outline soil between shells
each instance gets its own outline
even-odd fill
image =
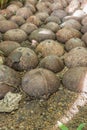
[[[13,54],[17,49],[18,47],[22,48],[30,49],[34,52],[38,59],[34,66],[35,70],[36,69],[40,68],[39,64],[41,60],[42,60],[47,56],[54,55],[59,58],[63,63],[65,67],[61,67],[61,71],[58,72],[56,69],[54,75],[58,76],[61,82],[60,85],[59,90],[52,94],[49,98],[45,100],[41,98],[40,100],[36,99],[32,100],[22,89],[20,84],[17,92],[22,93],[23,96],[19,106],[19,109],[8,114],[4,113],[0,113],[0,130],[50,130],[56,123],[56,121],[62,117],[74,102],[79,94],[77,93],[75,87],[73,92],[69,90],[62,84],[62,80],[65,73],[68,69],[72,69],[74,62],[75,66],[83,67],[87,68],[86,58],[87,48],[87,41],[86,39],[87,31],[84,27],[84,32],[82,27],[86,26],[87,18],[87,12],[85,6],[87,3],[85,0],[83,2],[76,0],[72,0],[70,3],[70,0],[40,0],[42,1],[34,0],[25,0],[24,4],[23,2],[13,1],[4,9],[0,10],[0,22],[1,26],[0,31],[0,64],[6,64],[9,56]],[[87,123],[87,104],[83,108],[79,108],[79,112],[67,125],[71,130],[75,130],[80,123]],[[25,61],[27,52],[21,51],[21,58],[17,54],[14,59],[16,58],[15,62],[20,63],[20,59],[25,57],[22,63],[21,67],[28,65],[28,60]],[[19,66],[17,66],[13,69],[19,74],[22,79],[26,72],[32,70],[32,66],[27,69],[21,69],[23,71],[19,72],[20,69],[15,69]],[[81,52],[82,60],[77,59],[81,59],[79,51],[75,48],[82,48],[83,52],[82,54]],[[67,55],[69,58],[71,54],[73,58],[73,62],[70,58],[69,61],[65,60]],[[70,76],[74,78],[73,72]],[[58,66],[62,66],[59,61]],[[87,124],[84,129],[85,130],[87,129]],[[39,47],[43,42],[43,46]],[[70,68],[67,64],[71,64]],[[78,73],[76,77],[78,81]],[[71,40],[74,38],[75,42]],[[56,26],[51,26],[51,24]],[[67,47],[65,46],[67,42]],[[68,79],[70,83],[70,78]],[[66,82],[66,86],[68,85]],[[79,54],[77,57],[78,52]],[[40,48],[40,50],[37,49]],[[49,48],[48,46],[49,43]]]

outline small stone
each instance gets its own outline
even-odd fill
[[[21,99],[22,95],[21,95],[18,93],[13,93],[9,92],[5,95],[4,99],[0,100],[0,112],[12,112],[14,110],[18,109],[18,104]]]

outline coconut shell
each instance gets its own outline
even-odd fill
[[[74,19],[70,19],[66,21],[60,25],[62,28],[65,27],[69,27],[74,28],[78,30],[82,29],[81,28],[81,24],[76,20]]]
[[[0,33],[0,41],[1,41],[3,37],[2,38],[2,33]]]
[[[87,92],[87,88],[85,83],[87,83],[87,67],[75,67],[70,69],[66,72],[65,73],[63,77],[63,80],[62,80],[64,87],[65,87],[70,90],[76,92]]]
[[[58,9],[59,10],[55,10],[50,14],[53,16],[55,16],[61,19],[61,21],[63,17],[67,16],[67,14],[64,10]]]
[[[20,26],[21,25],[25,23],[25,21],[23,17],[21,16],[15,16],[17,15],[13,16],[9,19],[14,22],[18,25]]]
[[[87,47],[87,32],[83,34],[85,35],[82,36],[82,39],[85,43]]]
[[[7,19],[8,19],[14,14],[12,12],[7,9],[2,9],[4,10],[0,10],[0,14],[6,18]]]
[[[26,7],[21,7],[23,8],[19,8],[16,13],[17,16],[21,16],[25,19],[26,19],[32,15],[32,13],[30,9]]]
[[[65,44],[65,48],[68,52],[69,51],[74,48],[79,47],[86,47],[85,43],[80,39],[78,38],[72,38],[68,40]]]
[[[87,31],[87,25],[83,25],[85,26],[82,26],[81,31],[84,35]]]
[[[51,4],[50,8],[52,11],[60,9],[63,9],[63,6],[61,0],[57,1],[59,2],[53,2],[55,3]]]
[[[54,55],[49,55],[51,56],[48,56],[44,58],[40,61],[40,67],[50,70],[54,72],[60,72],[64,67],[64,63],[63,62],[58,56]]]
[[[25,5],[24,6],[30,9],[33,14],[34,12],[35,14],[36,10],[35,6],[29,3],[25,3]]]
[[[45,23],[52,22],[56,22],[54,23],[60,24],[61,22],[60,18],[56,16],[48,16],[50,17],[46,18]]]
[[[60,29],[60,27],[57,23],[53,22],[50,22],[45,25],[42,25],[43,28],[49,29],[55,33],[56,32]]]
[[[75,11],[72,15],[74,17],[79,21],[81,21],[86,15],[86,14],[83,10],[79,9]]]
[[[26,4],[29,3],[35,6],[37,4],[37,0],[26,0],[25,2]]]
[[[26,40],[27,39],[27,35],[23,30],[19,29],[10,29],[12,30],[8,30],[4,35],[4,40],[15,41],[20,43]]]
[[[16,42],[12,41],[2,41],[0,44],[0,50],[3,51],[5,56],[7,56],[15,49],[21,46],[20,45],[20,44]]]
[[[3,20],[1,21],[0,22],[0,32],[4,33],[9,30],[18,28],[18,25],[15,23],[9,20]]]
[[[87,16],[83,18],[81,22],[83,26],[84,25],[87,25]]]
[[[14,14],[16,13],[16,12],[20,7],[14,4],[11,4],[6,8]]]
[[[30,97],[37,98],[47,98],[52,94],[57,91],[58,91],[59,85],[60,87],[60,82],[57,76],[52,72],[48,70],[39,68],[40,69],[35,69],[30,71],[26,73],[22,79],[22,88]]]
[[[12,91],[12,92],[16,89],[17,89],[20,84],[20,80],[19,75],[17,72],[5,65],[0,65],[0,99],[4,97],[7,92]]]
[[[66,66],[70,68],[73,67],[81,66],[82,67],[86,67],[87,65],[87,49],[83,47],[77,47],[75,48],[70,51],[68,51],[70,52],[66,54],[64,60]]]
[[[64,28],[63,28],[59,30],[58,31],[56,34],[57,40],[64,43],[65,41],[66,43],[69,39],[74,38],[80,38],[82,35],[79,31],[75,29],[70,27],[71,28],[66,27]]]
[[[58,42],[53,40],[45,40],[43,41],[37,46],[36,51],[37,53],[41,53],[41,56],[44,57],[51,55],[53,55],[62,56],[64,53],[64,49],[62,45]]]
[[[0,21],[5,20],[6,20],[4,16],[0,14]]]
[[[37,27],[37,26],[31,23],[27,23],[23,24],[20,28],[21,29],[27,33],[28,34],[29,34],[38,28]]]
[[[38,63],[38,59],[37,56],[34,51],[26,47],[20,47],[16,49],[12,52],[10,54],[7,59],[6,64],[11,67],[15,69],[16,70],[23,71],[24,70],[28,70],[32,69],[36,67]]]
[[[20,9],[23,5],[21,1],[14,0],[16,1],[13,0],[9,2],[11,3],[9,4],[14,4],[20,7]]]
[[[80,7],[80,2],[77,0],[72,0],[69,5],[68,7],[67,5],[66,11],[71,14],[72,13]]]
[[[44,22],[47,17],[48,19],[49,15],[49,14],[45,12],[38,12],[34,15],[36,15],[36,18],[37,16],[40,20]]]
[[[40,12],[45,12],[49,14],[51,13],[51,8],[50,10],[51,3],[49,2],[38,2],[36,6],[36,7],[39,13]]]
[[[33,15],[29,17],[26,21],[26,22],[34,24],[37,26],[39,26],[43,23],[41,21],[37,16]]]
[[[62,4],[64,8],[67,7],[68,3],[68,1],[66,0],[61,0]]]
[[[43,28],[40,28],[34,31],[30,34],[29,38],[32,42],[32,40],[36,40],[36,41],[40,42],[47,39],[53,39],[54,40],[55,39],[55,35],[51,30]]]

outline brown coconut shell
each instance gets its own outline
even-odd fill
[[[87,25],[87,16],[85,16],[82,20],[82,22],[81,20],[82,25]]]
[[[60,72],[64,67],[64,63],[63,62],[58,56],[54,55],[50,55],[46,57],[41,60],[39,66],[46,69],[50,70],[54,72]]]
[[[5,20],[6,20],[4,16],[0,14],[0,21]]]
[[[37,10],[40,12],[45,12],[49,14],[51,13],[51,8],[50,10],[51,3],[47,1],[45,2],[38,2],[36,6]]]
[[[2,9],[4,10],[0,10],[0,14],[6,18],[7,19],[8,19],[14,14],[12,12],[7,9]]]
[[[60,27],[57,23],[53,22],[49,22],[45,25],[42,25],[43,28],[45,28],[49,29],[55,33],[56,32],[60,29]]]
[[[15,14],[20,7],[14,4],[10,4],[7,8],[8,10],[14,14]]]
[[[21,71],[28,70],[32,69],[36,67],[38,63],[38,59],[37,56],[34,51],[26,47],[18,47],[18,48],[14,50],[14,51],[10,53],[6,61],[6,64],[11,67],[15,69],[16,70]]]
[[[80,33],[81,32],[75,29],[70,27],[71,28],[68,27],[67,27],[60,29],[56,34],[57,40],[64,43],[65,41],[66,43],[69,39],[74,38],[79,38],[83,35]]]
[[[21,7],[23,8],[19,8],[16,13],[17,16],[21,16],[25,19],[26,19],[32,15],[32,13],[30,9],[26,7]]]
[[[85,26],[82,26],[81,31],[84,35],[87,31],[87,25],[83,25]]]
[[[87,49],[83,47],[77,47],[75,48],[70,51],[68,51],[70,52],[66,54],[64,58],[65,65],[70,68],[73,67],[81,66],[82,67],[86,67],[87,65]]]
[[[34,24],[37,26],[39,26],[43,23],[41,21],[37,16],[33,15],[29,17],[26,21],[26,22]]]
[[[9,30],[18,28],[18,25],[15,23],[9,20],[3,20],[1,21],[0,22],[0,32],[4,33]]]
[[[15,16],[17,15],[13,16],[9,19],[14,22],[18,25],[20,26],[25,23],[25,19],[21,16]]]
[[[64,53],[64,49],[62,45],[58,42],[53,40],[45,40],[43,41],[37,46],[36,51],[38,54],[41,53],[41,56],[44,57],[51,55],[53,55],[62,56]]]
[[[27,33],[28,34],[29,34],[38,28],[37,27],[37,26],[32,23],[27,23],[23,24],[20,28],[21,29]]]
[[[36,18],[37,16],[40,20],[44,22],[47,17],[48,19],[49,15],[49,14],[45,12],[38,12],[34,15],[36,15]]]
[[[40,42],[47,39],[53,39],[54,40],[55,39],[55,35],[51,30],[43,28],[40,28],[34,31],[30,34],[29,39],[29,40],[33,41],[31,40],[35,40],[39,42]]]
[[[56,22],[54,23],[60,24],[61,22],[60,18],[56,16],[48,16],[50,17],[46,18],[45,23],[52,22]]]
[[[85,84],[87,81],[87,67],[75,67],[70,69],[66,72],[64,73],[66,74],[64,74],[62,82],[63,82],[63,86],[72,91],[77,92],[87,92],[87,88],[85,86],[87,85]]]
[[[12,69],[5,65],[0,65],[0,99],[4,97],[7,92],[12,91],[12,92],[16,89],[17,89],[20,84],[20,78],[18,73]]]
[[[20,43],[26,40],[27,39],[27,35],[23,30],[19,29],[10,29],[12,30],[8,30],[4,35],[4,40],[8,40],[15,41]]]
[[[63,17],[67,16],[67,14],[64,10],[60,9],[56,10],[54,10],[51,14],[51,16],[55,16],[61,19],[62,21]]]
[[[16,42],[12,41],[4,41],[0,42],[0,50],[3,51],[5,56],[7,56],[15,49],[21,46],[20,45],[20,44]]]
[[[83,34],[85,35],[82,36],[82,39],[85,43],[87,47],[87,32]]]
[[[81,25],[77,20],[73,19],[70,19],[64,22],[60,25],[63,29],[63,27],[67,27],[76,28],[74,29],[80,30],[81,29]]]
[[[37,98],[47,98],[52,94],[57,91],[58,91],[59,85],[60,87],[60,82],[57,76],[52,72],[48,70],[39,68],[40,69],[35,69],[30,71],[26,73],[22,79],[22,88],[30,97]]]
[[[85,43],[80,39],[78,38],[72,38],[68,40],[65,44],[65,48],[68,52],[69,51],[74,48],[79,47],[86,47]]]

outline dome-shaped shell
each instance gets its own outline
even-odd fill
[[[23,8],[19,8],[16,13],[17,16],[21,16],[25,19],[26,19],[32,15],[32,13],[30,9],[26,7],[21,7]]]
[[[25,41],[27,39],[27,35],[23,30],[19,29],[10,29],[12,30],[7,30],[9,31],[5,32],[4,36],[4,40],[7,40],[19,42]]]
[[[68,40],[65,44],[65,48],[68,52],[69,51],[74,48],[79,47],[86,47],[85,43],[80,39],[78,38],[72,38]]]
[[[77,47],[75,48],[70,51],[68,52],[70,53],[65,54],[64,61],[66,66],[70,68],[73,67],[81,66],[82,67],[87,67],[87,49],[83,47]]]
[[[80,38],[81,37],[81,33],[77,30],[73,28],[69,27],[65,27],[59,30],[58,31],[56,34],[57,40],[61,42],[67,42],[69,39],[74,38]]]
[[[14,50],[19,47],[20,47],[20,44],[16,42],[12,41],[2,41],[0,44],[0,50],[3,51],[5,56],[7,56]]]
[[[64,67],[63,61],[57,56],[55,55],[50,55],[48,56],[47,56],[40,61],[40,67],[50,70],[54,72],[60,72]]]
[[[43,41],[37,46],[36,51],[38,53],[42,53],[40,54],[44,57],[49,55],[53,55],[62,56],[64,53],[64,49],[62,45],[58,42],[53,40],[45,40]]]
[[[65,72],[64,77],[63,75],[63,80],[62,80],[64,87],[65,87],[72,91],[79,92],[87,92],[87,67],[75,67],[73,68],[72,68]]]
[[[18,25],[12,21],[8,20],[3,20],[1,21],[0,22],[0,32],[4,33],[9,30],[18,28]]]
[[[57,91],[60,85],[60,82],[57,76],[52,72],[48,70],[39,68],[40,69],[35,69],[30,71],[26,73],[22,79],[22,89],[31,97],[38,98],[47,97],[53,93]]]
[[[36,67],[38,63],[38,59],[37,56],[34,51],[26,47],[20,47],[16,49],[12,52],[10,54],[7,59],[6,64],[11,67],[15,69],[16,70],[22,71],[23,70],[28,70],[32,69]]]
[[[30,40],[35,40],[39,42],[40,42],[47,39],[53,39],[54,40],[55,39],[55,35],[51,30],[43,28],[40,28],[36,30],[31,33],[29,37]]]
[[[5,94],[9,91],[13,91],[19,86],[20,82],[19,74],[14,70],[5,65],[0,65],[0,98],[3,98]]]

